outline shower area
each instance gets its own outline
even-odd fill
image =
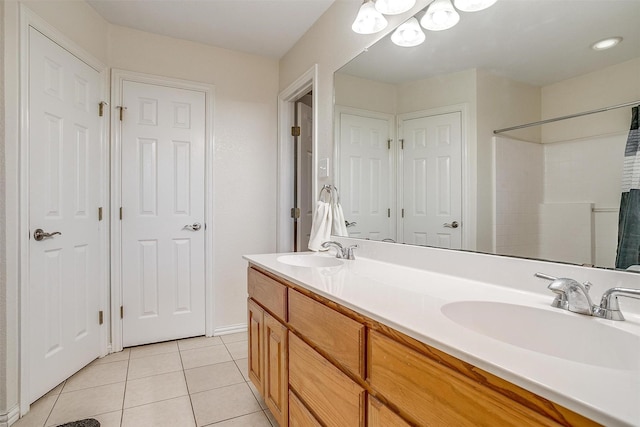
[[[629,233],[628,229],[619,228],[621,197],[623,189],[623,172],[628,175],[630,157],[637,157],[624,154],[629,151],[627,140],[631,138],[632,110],[640,104],[637,75],[640,71],[640,60],[636,59],[613,67],[606,73],[601,72],[583,76],[543,88],[541,99],[541,114],[542,120],[495,130],[493,140],[494,186],[494,253],[613,268],[628,268],[635,263],[616,261],[619,239]],[[598,88],[607,87],[607,93],[596,96]],[[568,96],[569,87],[572,95]]]

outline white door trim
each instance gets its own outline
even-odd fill
[[[30,217],[29,210],[29,82],[25,76],[29,76],[29,28],[32,27],[100,73],[102,82],[102,98],[107,101],[108,73],[106,65],[78,46],[72,41],[20,3],[19,8],[20,19],[19,32],[19,97],[18,164],[18,231],[17,247],[11,248],[12,240],[7,239],[7,251],[14,250],[18,253],[18,277],[20,301],[19,311],[20,325],[19,333],[20,387],[20,412],[23,416],[29,409],[29,383],[30,375],[29,348],[30,312],[28,292],[30,261],[29,256]],[[100,176],[101,188],[99,199],[104,209],[108,209],[108,157],[107,153],[108,139],[107,114],[100,131]],[[108,301],[108,260],[107,255],[109,250],[108,231],[108,221],[105,217],[100,228],[100,246],[103,253],[99,281],[101,290],[100,305],[106,309]],[[109,339],[107,326],[101,329],[101,355],[107,355]]]
[[[464,225],[462,228],[462,249],[469,250],[476,250],[476,229],[477,225],[476,214],[476,187],[474,178],[475,176],[475,139],[470,131],[471,127],[469,112],[469,105],[466,103],[447,106],[401,114],[397,116],[398,120],[397,124],[398,128],[397,135],[401,137],[402,133],[401,127],[403,121],[419,118],[458,112],[461,114],[461,137],[462,169],[462,221]],[[402,160],[399,160],[397,171],[398,174],[396,178],[397,182],[402,182],[401,174],[403,170]],[[401,236],[403,231],[401,222],[399,222],[397,229],[398,236]],[[401,193],[402,189],[400,188],[397,195],[399,201],[401,198]]]
[[[118,107],[122,101],[122,86],[123,80],[197,91],[205,93],[205,231],[205,336],[213,336],[215,328],[214,319],[214,282],[213,275],[214,263],[214,192],[214,132],[213,128],[214,86],[209,84],[165,77],[117,69],[113,69],[111,85],[112,114],[111,127],[112,134],[111,159],[111,201],[113,208],[111,212],[111,299],[112,303],[111,307],[112,351],[122,351],[122,320],[120,316],[120,308],[122,304],[121,251],[121,223],[119,215],[119,209],[121,205],[121,133]]]
[[[312,200],[317,200],[317,155],[318,133],[318,65],[314,64],[311,68],[285,89],[278,96],[278,128],[277,193],[276,252],[289,252],[293,250],[293,229],[289,211],[293,206],[293,169],[293,147],[291,143],[291,128],[295,122],[295,101],[312,90],[313,119],[312,188]]]

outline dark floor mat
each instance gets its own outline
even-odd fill
[[[85,419],[71,422],[67,423],[57,426],[58,427],[100,427],[100,423],[95,419],[89,418],[91,419]]]

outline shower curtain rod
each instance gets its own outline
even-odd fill
[[[568,115],[544,120],[525,124],[501,129],[495,130],[493,132],[494,134],[498,134],[509,131],[514,130],[536,126],[558,121],[569,119],[592,114],[630,106],[638,105],[640,104],[640,100],[638,101],[630,102],[589,111]]]

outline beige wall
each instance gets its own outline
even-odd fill
[[[360,78],[344,74],[336,74],[334,82],[335,88],[334,92],[336,105],[366,110],[391,114],[395,114],[397,110],[396,101],[397,93],[395,85]]]
[[[542,87],[542,119],[567,115],[640,100],[640,57],[632,60],[554,84]],[[628,130],[630,119],[630,108],[624,108],[554,123],[543,126],[542,133],[542,138],[545,143],[549,142],[564,141],[598,135],[603,135]]]
[[[477,250],[484,252],[491,252],[493,248],[493,222],[495,202],[493,196],[494,167],[492,150],[493,130],[516,124],[525,123],[539,120],[540,114],[540,89],[536,87],[525,84],[481,70],[477,70],[477,178]],[[534,128],[522,133],[529,141],[540,141],[539,129]]]

